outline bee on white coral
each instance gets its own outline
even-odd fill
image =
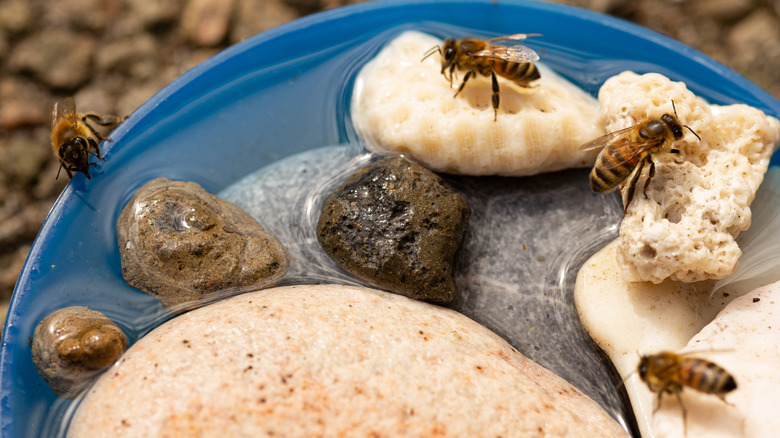
[[[538,54],[531,48],[521,45],[506,46],[492,43],[500,41],[522,41],[529,37],[541,35],[539,34],[513,34],[487,40],[472,38],[459,39],[449,38],[440,46],[433,47],[424,57],[423,61],[434,53],[439,52],[442,57],[442,66],[441,73],[452,83],[454,73],[456,69],[466,72],[460,85],[454,96],[455,98],[461,92],[470,78],[475,75],[490,76],[492,81],[492,105],[494,109],[494,121],[496,121],[500,98],[498,81],[496,75],[501,76],[524,88],[531,88],[530,83],[540,78],[540,73],[533,63],[539,60]],[[446,76],[449,69],[449,77]]]
[[[589,175],[591,187],[594,192],[603,193],[609,192],[616,188],[633,174],[627,185],[627,199],[624,209],[626,213],[634,196],[636,185],[645,165],[649,165],[649,173],[643,187],[643,192],[646,196],[646,190],[655,173],[655,165],[652,159],[652,155],[665,152],[680,153],[673,147],[675,143],[684,137],[683,127],[687,128],[700,140],[699,136],[689,127],[680,123],[678,119],[676,109],[672,100],[673,114],[664,114],[658,119],[650,119],[624,129],[612,132],[582,145],[579,150],[591,150],[602,148]]]
[[[361,69],[355,81],[350,109],[355,132],[368,150],[381,153],[401,153],[437,172],[465,175],[527,176],[575,167],[592,166],[597,153],[576,150],[581,144],[605,133],[605,122],[596,99],[540,62],[532,63],[540,75],[529,90],[509,83],[495,71],[500,87],[500,119],[496,120],[496,110],[492,108],[490,82],[472,72],[469,83],[457,97],[453,99],[458,83],[451,87],[442,76],[442,59],[437,54],[445,45],[443,40],[415,31],[406,31],[391,41]],[[443,70],[448,80],[451,76],[449,72],[453,64]],[[426,53],[430,55],[423,63],[419,61]],[[488,124],[492,114],[494,123]]]

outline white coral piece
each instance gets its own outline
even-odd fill
[[[641,189],[648,170],[638,183],[636,193],[621,226],[618,252],[618,261],[627,277],[635,281],[648,281],[659,283],[666,279],[688,282],[722,278],[734,272],[741,252],[735,240],[739,232],[747,229],[751,223],[750,205],[767,169],[772,154],[780,139],[780,121],[746,105],[713,106],[695,95],[681,82],[674,82],[662,75],[654,73],[641,75],[631,72],[624,72],[604,82],[599,94],[608,133],[668,113],[673,114],[672,100],[680,122],[688,126],[700,136],[700,141],[686,128],[684,137],[676,146],[680,154],[658,154],[653,156],[656,172],[644,196]]]
[[[537,63],[541,76],[532,89],[523,89],[499,76],[500,104],[496,121],[491,103],[492,90],[489,78],[479,76],[470,80],[458,97],[452,98],[463,77],[462,71],[451,84],[441,73],[440,55],[435,54],[420,62],[428,50],[442,44],[441,40],[419,32],[408,31],[395,38],[371,61],[364,66],[356,80],[351,107],[352,120],[357,133],[368,149],[373,151],[401,153],[436,171],[459,174],[521,176],[576,167],[585,167],[593,164],[596,153],[577,150],[581,144],[604,133],[603,122],[596,99],[544,66]]]

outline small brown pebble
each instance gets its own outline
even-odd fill
[[[128,346],[128,339],[122,330],[102,313],[85,307],[73,306],[55,311],[42,320],[34,331],[31,350],[33,362],[41,375],[57,395],[64,398],[74,398],[84,389],[106,368],[113,364]]]

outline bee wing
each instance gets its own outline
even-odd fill
[[[593,140],[583,144],[578,149],[584,151],[598,149],[602,148],[622,138],[629,132],[635,129],[637,125],[634,125],[629,127],[608,133],[604,135]]]
[[[58,102],[55,102],[52,108],[52,115],[51,119],[52,127],[54,127],[59,120],[64,119],[71,123],[76,124],[76,113],[75,100],[69,96]]]
[[[648,149],[657,145],[658,141],[651,139],[638,141],[628,134],[636,129],[636,125],[619,130],[611,132],[604,135],[582,145],[578,149],[583,151],[592,150],[603,148],[609,145],[619,143],[618,148],[622,153],[613,156],[617,160],[609,160],[602,163],[605,169],[612,169],[623,166],[626,163],[631,161]]]
[[[676,353],[680,356],[686,357],[700,355],[704,353],[727,353],[734,352],[733,348],[714,349],[704,348],[697,349],[683,352]]]
[[[491,47],[487,49],[472,53],[471,56],[476,57],[480,57],[496,59],[516,63],[525,63],[539,61],[539,55],[532,49],[525,46],[519,45],[517,46],[507,47],[499,46]]]
[[[520,33],[516,34],[501,36],[489,40],[489,42],[504,41],[523,41],[529,37],[534,37],[541,36],[541,34],[531,33],[533,34],[527,34]]]

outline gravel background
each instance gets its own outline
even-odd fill
[[[4,311],[24,261],[46,215],[68,180],[64,173],[55,181],[59,164],[51,151],[49,121],[51,103],[64,96],[74,95],[80,109],[108,114],[128,114],[166,84],[188,69],[226,47],[247,37],[310,13],[353,2],[349,0],[67,0],[0,0],[0,318],[4,318]],[[780,0],[572,0],[561,2],[621,17],[665,34],[696,48],[734,69],[780,99]]]

